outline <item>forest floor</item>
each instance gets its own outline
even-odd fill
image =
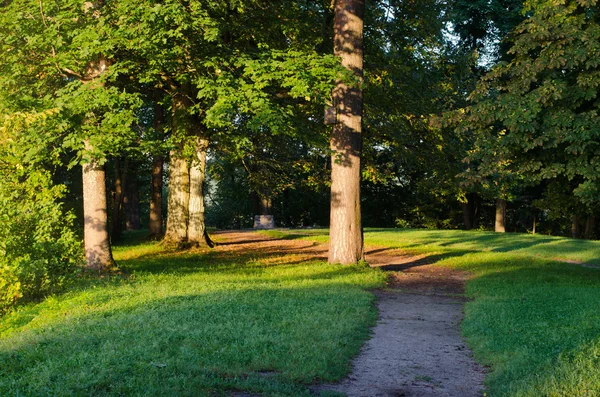
[[[402,251],[379,247],[372,247],[366,251],[366,259],[369,265],[389,272],[389,282],[387,288],[375,292],[379,316],[377,324],[372,331],[372,335],[353,362],[351,374],[339,383],[322,385],[313,388],[314,392],[333,391],[343,393],[350,397],[424,397],[429,396],[452,397],[475,397],[483,394],[485,370],[473,360],[471,352],[462,338],[459,327],[463,317],[464,286],[469,273],[436,266],[427,256],[406,254]],[[326,260],[328,244],[294,239],[270,239],[254,232],[222,232],[215,235],[217,239],[224,242],[217,249],[243,250],[247,253],[252,251],[264,253],[280,252],[293,253],[307,260]]]

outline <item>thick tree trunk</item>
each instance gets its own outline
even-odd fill
[[[196,245],[203,245],[205,241],[205,214],[204,191],[204,186],[206,167],[206,160],[208,145],[208,140],[202,137],[197,137],[196,144],[196,158],[192,161],[189,174],[190,182],[189,212],[188,241]]]
[[[272,201],[271,199],[267,197],[262,195],[258,195],[259,203],[259,215],[272,215]]]
[[[111,235],[112,241],[118,240],[121,236],[122,227],[121,222],[121,214],[123,198],[124,194],[123,190],[124,184],[124,173],[121,166],[120,158],[116,157],[114,160],[115,187],[114,194],[112,209],[112,215],[111,219],[112,223],[112,231]]]
[[[500,199],[496,199],[496,208],[495,227],[495,231],[503,233],[506,231],[506,209],[507,205],[506,200]]]
[[[334,90],[333,98],[337,113],[337,124],[334,124],[331,138],[332,160],[329,263],[353,264],[364,258],[360,200],[360,177],[362,142],[362,118],[363,100],[361,87],[352,87],[340,82]],[[334,32],[334,53],[341,58],[342,65],[353,72],[361,81],[363,72],[363,34],[364,0],[335,0]]]
[[[150,239],[159,239],[162,235],[162,200],[163,178],[163,168],[164,160],[162,156],[154,156],[152,166],[151,196],[150,199],[149,230]]]
[[[169,170],[169,185],[168,198],[167,221],[166,232],[163,240],[169,243],[182,243],[187,241],[188,218],[189,212],[189,201],[190,187],[189,170],[187,160],[181,156],[182,148],[178,148],[171,151]]]
[[[107,205],[104,167],[100,165],[96,161],[92,161],[83,165],[83,191],[84,213],[84,243],[86,262],[86,268],[96,271],[102,271],[111,267],[114,263],[112,256],[108,232]],[[86,149],[89,149],[89,145],[86,141]]]

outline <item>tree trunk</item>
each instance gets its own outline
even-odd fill
[[[332,152],[330,231],[329,263],[354,264],[364,258],[360,200],[360,177],[362,142],[362,114],[363,106],[361,86],[348,86],[340,81],[332,94],[337,114],[337,124],[334,124],[330,143]],[[334,32],[334,54],[341,58],[342,65],[352,71],[362,82],[363,68],[363,34],[364,0],[335,0]]]
[[[496,199],[496,206],[495,229],[496,232],[504,233],[506,229],[506,209],[507,205],[506,200],[500,199]]]
[[[149,234],[151,239],[159,239],[162,235],[162,200],[163,178],[163,168],[164,160],[162,156],[154,156],[152,167],[152,175],[151,190],[149,222]]]
[[[187,242],[188,236],[189,209],[190,187],[190,180],[188,159],[184,157],[184,141],[190,130],[190,120],[185,110],[191,105],[189,98],[180,93],[173,98],[172,117],[172,127],[173,133],[180,141],[178,145],[170,151],[169,175],[168,205],[167,212],[167,225],[164,240],[168,243],[174,243],[178,244]]]
[[[189,170],[186,159],[182,157],[183,148],[176,148],[171,151],[169,169],[169,185],[168,196],[167,225],[164,240],[170,243],[182,243],[187,241],[188,216],[190,187]]]
[[[105,171],[103,166],[99,165],[97,161],[91,161],[83,165],[83,191],[84,213],[84,243],[86,262],[86,268],[95,271],[102,271],[108,269],[114,264],[109,239],[108,230],[107,207],[105,179]],[[90,150],[89,142],[85,142],[86,150]]]
[[[272,215],[272,200],[269,198],[265,196],[259,194],[258,196],[259,202],[259,215]]]
[[[196,157],[191,165],[189,174],[190,182],[189,212],[188,241],[197,245],[202,245],[205,241],[205,214],[204,191],[204,186],[206,167],[206,160],[208,145],[208,139],[201,137],[197,137],[196,144]]]
[[[534,235],[536,234],[537,222],[537,215],[534,211],[533,222],[533,227],[532,234]]]
[[[111,237],[113,242],[121,237],[121,230],[122,232],[121,223],[121,214],[123,198],[123,185],[124,187],[123,174],[124,174],[120,163],[120,158],[116,157],[114,160],[115,188],[112,209],[112,215],[111,219],[112,223],[112,230]]]
[[[469,230],[473,229],[472,214],[471,207],[472,209],[472,204],[471,202],[467,202],[465,203],[461,203],[462,207],[463,214],[463,218],[464,230]]]
[[[580,227],[579,218],[577,215],[573,215],[572,218],[572,223],[571,230],[573,239],[574,238],[580,238],[581,236],[581,231]]]
[[[587,239],[594,239],[595,235],[596,217],[594,216],[589,215],[586,219],[584,234],[584,238]]]
[[[124,203],[123,201],[125,216],[125,228],[127,231],[140,230],[141,226],[140,217],[140,203],[138,183],[134,175],[129,178],[128,177],[125,192]]]
[[[158,240],[162,237],[163,231],[162,206],[163,174],[164,160],[163,155],[153,155],[150,199],[149,220],[149,237],[154,240]],[[162,135],[164,132],[164,128],[165,116],[163,107],[156,102],[154,105],[154,115],[153,126],[156,132]]]

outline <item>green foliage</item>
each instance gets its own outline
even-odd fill
[[[530,183],[563,178],[573,185],[573,192],[581,203],[592,206],[597,202],[598,157],[596,147],[600,131],[598,125],[598,53],[600,49],[600,26],[596,1],[589,2],[571,1],[561,2],[534,0],[526,2],[525,11],[531,16],[516,28],[510,62],[498,65],[481,82],[472,97],[477,103],[468,109],[464,122],[465,128],[477,131],[478,139],[471,157],[476,169],[485,171],[496,167],[499,161],[509,174],[527,178]]]
[[[59,202],[64,196],[65,191],[64,186],[53,186],[50,173],[22,160],[19,135],[12,127],[19,125],[35,124],[40,128],[39,115],[23,115],[20,122],[7,118],[0,130],[1,135],[0,159],[0,287],[0,312],[6,311],[21,298],[38,298],[55,292],[65,287],[72,278],[78,268],[80,256],[80,244],[77,237],[72,231],[73,215],[65,212]]]

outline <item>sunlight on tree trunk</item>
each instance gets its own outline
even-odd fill
[[[507,204],[506,200],[502,199],[496,199],[496,207],[495,228],[495,232],[505,233],[506,229],[506,210]]]
[[[93,160],[83,165],[83,191],[84,213],[84,240],[86,263],[86,268],[97,271],[102,271],[112,266],[114,262],[112,256],[108,233],[107,208],[105,177],[104,167],[95,160]],[[92,150],[87,140],[85,144],[87,151]]]
[[[205,232],[205,214],[204,191],[203,187],[205,179],[206,167],[206,160],[208,145],[208,140],[202,137],[197,137],[196,144],[196,157],[192,162],[189,173],[190,181],[189,215],[188,236],[188,241],[196,245],[203,245]]]
[[[188,210],[190,189],[189,182],[189,170],[187,162],[185,158],[181,157],[182,148],[177,148],[172,150],[170,155],[169,172],[168,210],[166,232],[164,238],[166,242],[173,243],[187,242]]]
[[[362,88],[347,85],[339,82],[333,93],[333,99],[337,112],[337,122],[334,126],[330,144],[332,151],[330,234],[329,263],[353,264],[364,258],[360,200],[360,176],[362,144]],[[334,53],[341,58],[342,65],[353,72],[358,79],[362,82],[363,68],[363,32],[364,0],[336,0],[335,5],[334,32]]]

